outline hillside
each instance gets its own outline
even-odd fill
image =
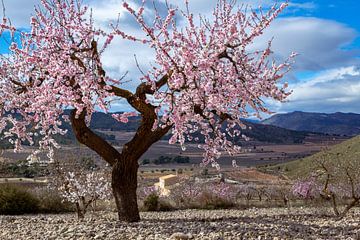
[[[313,113],[297,111],[292,113],[282,114],[277,114],[261,122],[264,124],[272,125],[288,129],[299,131],[317,132],[321,133],[341,135],[354,136],[360,134],[360,114],[350,113],[340,113],[340,112],[331,114],[317,113]]]
[[[249,138],[250,138],[251,142],[245,142],[243,138],[239,137],[232,139],[238,144],[253,144],[253,142],[258,142],[276,144],[294,144],[303,143],[305,139],[311,133],[303,131],[296,131],[270,125],[266,125],[252,121],[243,120],[244,124],[249,127],[241,132]],[[97,112],[92,115],[92,120],[89,127],[108,141],[113,142],[115,139],[115,132],[134,132],[139,127],[140,117],[133,117],[129,118],[129,122],[125,124],[117,121],[111,117],[111,114],[106,114],[101,112]],[[77,144],[77,142],[71,128],[70,124],[63,122],[63,128],[68,130],[68,133],[64,136],[56,136],[55,139],[61,144],[70,145]],[[7,140],[0,140],[0,146],[5,148],[11,147]],[[102,130],[106,130],[114,133],[114,135],[101,133]],[[70,113],[68,109],[65,112],[66,116]],[[171,136],[168,135],[163,138],[167,139]],[[194,134],[201,139],[200,135]]]
[[[295,179],[301,177],[305,177],[309,175],[313,170],[316,165],[316,159],[320,158],[324,153],[320,152],[313,155],[299,160],[293,161],[287,163],[275,165],[269,167],[263,168],[263,170],[273,172],[280,172],[289,177],[290,178]],[[342,159],[354,161],[360,166],[360,135],[353,138],[343,142],[330,148],[328,153],[332,156],[337,155],[337,153],[343,154]],[[340,161],[337,157],[329,160],[332,161]]]
[[[296,131],[285,129],[280,127],[265,125],[257,123],[244,120],[244,122],[248,127],[248,129],[243,130],[243,134],[244,134],[252,140],[255,141],[271,143],[302,143],[306,137],[309,133],[301,131]],[[110,114],[98,113],[94,113],[90,126],[93,129],[101,130],[122,131],[136,131],[139,124],[140,117],[133,117],[129,119],[129,123],[125,124],[124,123],[120,123],[113,119]],[[238,138],[234,140],[237,142],[243,141],[243,139]]]

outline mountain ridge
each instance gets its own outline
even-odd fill
[[[360,134],[360,114],[354,113],[345,113],[341,112],[331,113],[323,113],[309,112],[296,111],[288,113],[282,114],[278,114],[274,115],[267,119],[260,122],[263,124],[268,125],[272,125],[292,130],[298,131],[302,131],[315,132],[327,134],[340,135],[355,136]]]
[[[295,131],[274,126],[265,126],[262,124],[249,120],[242,120],[248,128],[241,132],[253,140],[262,142],[273,143],[302,143],[305,139],[311,133],[303,131]],[[119,122],[111,117],[111,114],[116,113],[122,113],[120,112],[114,112],[106,114],[101,112],[97,112],[93,114],[92,119],[90,124],[90,128],[94,130],[126,131],[131,132],[136,131],[139,125],[140,117],[130,117],[128,123],[123,123]],[[71,130],[70,124],[65,124],[67,129]],[[234,140],[239,143],[242,139],[238,138]],[[165,137],[166,140],[169,137]]]

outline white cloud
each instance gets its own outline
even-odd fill
[[[191,9],[195,14],[210,15],[212,11],[216,5],[217,0],[190,0],[189,5]],[[280,3],[284,2],[286,1],[270,0],[242,0],[237,2],[240,7],[241,5],[250,7],[254,9],[261,7],[266,9]],[[314,2],[304,2],[298,3],[294,1],[290,1],[288,8],[288,11],[301,10],[312,10],[318,7]],[[185,4],[183,0],[167,0],[170,3],[178,6],[184,9]],[[165,0],[158,0],[164,2]]]
[[[294,83],[289,86],[295,90],[290,98],[290,102],[285,104],[274,103],[270,104],[273,110],[282,111],[302,110],[307,111],[350,111],[359,112],[357,105],[360,99],[358,96],[360,91],[359,71],[355,66],[360,62],[354,57],[359,55],[357,50],[345,50],[344,47],[353,41],[357,36],[357,31],[341,23],[324,19],[304,17],[283,17],[276,20],[260,39],[253,46],[261,49],[274,35],[273,49],[277,57],[282,58],[289,55],[292,50],[300,53],[294,70],[321,71],[323,72],[303,82]],[[121,77],[126,71],[130,71],[127,80],[134,80],[123,86],[132,89],[137,85],[140,73],[135,64],[134,55],[135,53],[142,67],[145,71],[154,58],[153,51],[142,45],[116,39],[103,56],[103,61],[108,73],[113,77]],[[110,21],[116,20],[120,12],[121,29],[136,35],[141,34],[134,21],[122,8],[122,0],[84,0],[91,5],[96,24],[107,28]],[[4,0],[7,14],[16,26],[27,26],[34,6],[39,3],[39,0]],[[209,16],[216,2],[207,0],[190,0],[190,7],[196,14],[200,13]],[[313,1],[291,1],[287,11],[294,11],[299,10],[310,11],[318,7]],[[275,0],[246,0],[238,2],[256,7],[262,4],[265,8],[274,4]],[[156,0],[160,10],[165,11],[164,0]],[[183,0],[169,0],[170,3],[183,5]],[[116,111],[126,107],[123,102],[115,106]],[[148,9],[152,8],[152,0],[148,0]],[[132,3],[140,4],[141,0],[133,0]],[[146,14],[151,15],[150,9]]]
[[[308,10],[312,10],[317,8],[317,5],[313,2],[298,3],[290,2],[289,5],[290,8],[301,9]]]
[[[290,17],[286,18],[279,18],[266,30],[264,35],[260,37],[254,46],[256,48],[263,48],[268,40],[274,37],[272,50],[281,57],[287,56],[293,51],[297,52],[300,54],[296,59],[296,70],[322,70],[347,65],[354,64],[354,58],[358,52],[344,50],[344,47],[353,42],[357,36],[357,32],[353,29],[343,24],[334,21],[308,17]]]
[[[4,4],[6,9],[6,16],[10,18],[15,27],[25,27],[29,26],[29,20],[33,12],[34,6],[39,4],[41,0],[4,0]],[[2,17],[2,13],[1,11],[1,15]]]
[[[360,113],[360,110],[358,105],[360,101],[360,68],[353,66],[344,67],[323,71],[308,79],[301,83],[290,85],[290,87],[293,91],[289,98],[287,103],[280,103],[268,102],[272,110],[278,112],[287,112],[297,110],[312,112],[335,112],[339,111]]]

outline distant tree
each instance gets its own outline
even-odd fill
[[[141,164],[144,165],[150,164],[151,163],[149,159],[143,159]]]
[[[325,200],[330,201],[333,207],[334,214],[341,220],[353,207],[360,205],[360,174],[359,161],[357,156],[352,156],[351,152],[354,149],[347,149],[342,153],[333,153],[328,150],[323,150],[320,155],[316,159],[316,165],[310,179],[298,182],[296,187],[294,189],[298,194],[304,198],[313,198],[318,196]],[[345,202],[345,207],[341,208],[339,204],[340,199]]]
[[[217,160],[223,150],[231,155],[240,152],[240,148],[227,139],[242,135],[236,126],[244,126],[240,119],[248,117],[249,110],[258,114],[268,111],[263,104],[263,97],[281,101],[289,95],[285,89],[287,85],[280,86],[279,81],[290,68],[294,53],[280,65],[271,60],[271,40],[265,50],[253,50],[253,43],[288,4],[276,5],[267,11],[244,11],[231,0],[218,0],[212,19],[197,21],[189,10],[181,11],[170,5],[164,17],[155,9],[155,19],[148,22],[145,18],[145,0],[136,11],[126,0],[122,4],[138,23],[145,37],[137,37],[121,31],[116,24],[111,31],[96,28],[88,8],[79,0],[41,0],[41,4],[30,19],[31,29],[25,31],[15,28],[5,17],[0,25],[0,33],[9,32],[13,35],[8,54],[2,55],[0,63],[0,129],[18,151],[25,142],[32,144],[38,139],[38,149],[34,154],[47,150],[50,159],[54,157],[53,149],[59,147],[53,136],[67,133],[61,128],[62,118],[70,123],[77,140],[99,154],[112,168],[112,186],[120,220],[132,222],[140,219],[136,197],[138,160],[151,146],[171,130],[172,136],[168,142],[172,144],[179,143],[185,151],[185,141],[195,131],[203,135],[204,143],[198,146],[204,150],[204,163],[218,167]],[[114,79],[107,74],[101,60],[102,54],[117,36],[127,40],[142,43],[155,51],[155,62],[150,70],[145,73],[134,93],[123,88],[124,78]],[[121,99],[126,100],[135,111],[112,115],[120,123],[129,123],[129,117],[140,114],[141,122],[134,137],[119,151],[89,128],[92,115],[98,109],[108,112],[112,103]],[[176,20],[180,14],[183,19],[184,27],[179,27]],[[64,115],[64,109],[71,109],[71,115]]]
[[[110,184],[109,179],[109,173],[105,171],[82,171],[78,169],[71,172],[61,171],[57,171],[57,174],[52,179],[50,183],[50,187],[59,191],[60,195],[63,199],[67,201],[75,204],[77,212],[78,219],[83,219],[88,208],[92,204],[96,203],[97,200],[104,200],[112,198],[112,193]]]
[[[186,157],[181,156],[177,156],[175,157],[174,157],[173,161],[176,163],[190,163],[190,158],[186,156]]]

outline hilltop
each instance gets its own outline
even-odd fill
[[[316,113],[296,111],[295,112],[283,114],[277,114],[261,122],[267,125],[272,125],[288,129],[299,131],[317,132],[321,133],[330,134],[341,135],[354,136],[360,134],[360,114],[350,113],[343,113],[339,112],[330,114],[322,113]]]
[[[247,120],[243,119],[244,124],[249,128],[241,131],[253,141],[271,143],[282,144],[286,144],[303,143],[306,137],[310,135],[310,132],[300,131],[296,131],[282,128],[277,126],[265,125]],[[107,114],[100,112],[95,112],[92,117],[90,128],[98,132],[102,131],[113,132],[135,132],[139,125],[141,118],[139,117],[130,117],[128,123],[122,123],[117,121],[111,117],[111,113]],[[64,127],[69,130],[67,138],[72,138],[75,140],[73,135],[72,130],[69,124],[65,123]],[[244,139],[240,138],[236,138],[234,142],[238,143],[244,142]],[[110,141],[115,139],[110,135],[104,136]],[[165,135],[164,139],[168,139],[170,137]],[[116,112],[116,114],[121,114],[121,112]],[[67,111],[64,113],[69,114]]]
[[[348,113],[336,113],[332,114],[314,113],[309,113],[297,111],[296,112],[284,114],[278,114],[260,122],[248,119],[242,119],[243,123],[248,127],[241,132],[250,139],[250,144],[258,143],[281,144],[301,144],[305,142],[307,137],[318,137],[322,138],[326,135],[343,136],[354,136],[360,134],[360,114]],[[115,136],[119,133],[129,134],[136,131],[142,118],[140,117],[130,117],[128,123],[121,123],[111,117],[112,113],[95,112],[92,117],[90,128],[105,139],[110,142],[116,143]],[[59,143],[67,145],[73,145],[77,143],[71,127],[68,123],[63,122],[63,128],[67,129],[68,133],[64,136],[55,136]],[[249,144],[243,138],[237,136],[233,141],[240,145]],[[4,147],[11,147],[6,141],[0,140],[0,145]],[[66,110],[64,114],[69,115],[71,110]],[[163,140],[169,139],[170,135],[166,135]],[[123,112],[113,112],[120,115]],[[197,137],[202,138],[199,134]]]

